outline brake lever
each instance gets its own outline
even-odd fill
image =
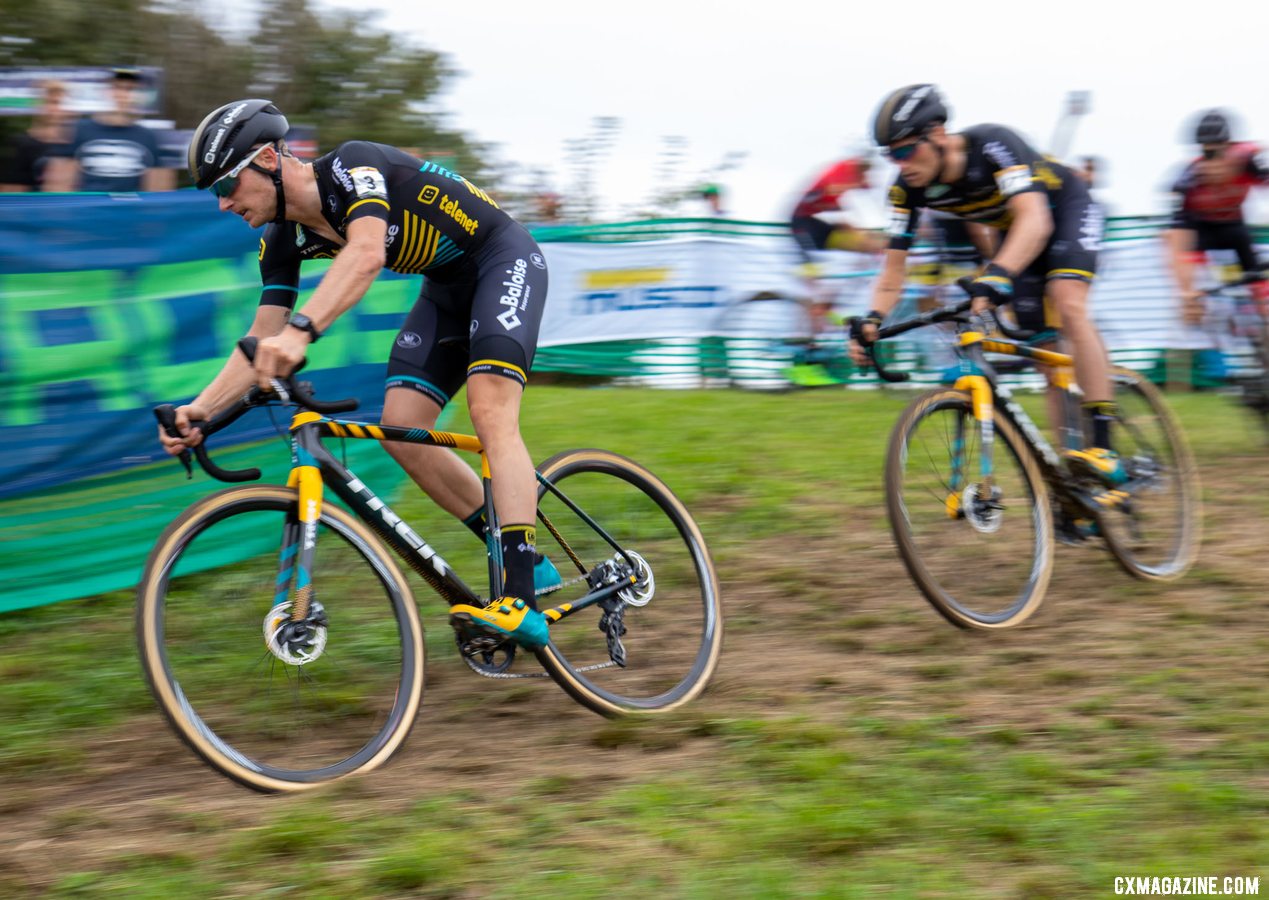
[[[179,439],[183,437],[176,426],[175,409],[172,404],[163,404],[154,408],[153,412],[159,424],[168,436]],[[192,480],[192,459],[190,451],[186,446],[177,457],[186,470],[188,480]]]

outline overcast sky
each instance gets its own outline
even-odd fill
[[[1068,0],[1056,3],[862,2],[662,0],[615,4],[604,0],[481,0],[441,5],[420,0],[320,0],[324,7],[382,11],[372,23],[446,54],[461,73],[440,100],[455,127],[495,145],[503,159],[553,170],[560,192],[570,188],[563,141],[588,134],[594,116],[618,116],[622,126],[599,183],[613,215],[650,194],[665,136],[686,138],[684,177],[705,172],[733,151],[748,153],[741,166],[719,177],[732,215],[768,221],[785,217],[797,190],[823,166],[864,142],[872,112],[889,89],[917,81],[937,82],[952,109],[951,129],[989,121],[1014,127],[1047,151],[1068,91],[1091,91],[1091,112],[1079,122],[1067,156],[1094,154],[1106,159],[1107,177],[1102,196],[1116,214],[1159,213],[1165,206],[1159,189],[1189,152],[1182,126],[1203,107],[1225,106],[1242,116],[1242,137],[1269,140],[1269,93],[1265,87],[1265,43],[1269,5],[1255,0],[1233,5],[1187,7],[1174,13],[1156,3]],[[1269,206],[1262,197],[1249,211],[1262,222]]]

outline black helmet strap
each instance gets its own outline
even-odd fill
[[[273,222],[279,224],[286,222],[286,204],[282,178],[282,164],[283,156],[276,143],[272,144],[277,155],[278,163],[275,169],[269,170],[259,166],[253,161],[247,167],[269,175],[274,184],[276,196],[276,214]]]

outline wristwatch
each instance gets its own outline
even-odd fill
[[[310,336],[310,343],[314,343],[318,341],[323,333],[317,328],[309,317],[301,313],[293,313],[290,318],[288,324],[299,329],[307,332]]]

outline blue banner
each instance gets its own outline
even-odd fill
[[[0,467],[0,497],[8,497],[165,458],[157,444],[152,406],[187,401],[213,378],[254,317],[259,295],[258,235],[236,217],[219,212],[215,200],[205,193],[183,191],[163,194],[111,195],[0,195]],[[324,398],[355,396],[365,404],[357,417],[376,421],[381,407],[385,365],[396,330],[417,295],[419,278],[383,277],[315,350],[305,374]],[[272,434],[275,426],[261,415],[244,421],[222,441],[249,440]],[[306,265],[299,302],[316,286],[328,263]]]

